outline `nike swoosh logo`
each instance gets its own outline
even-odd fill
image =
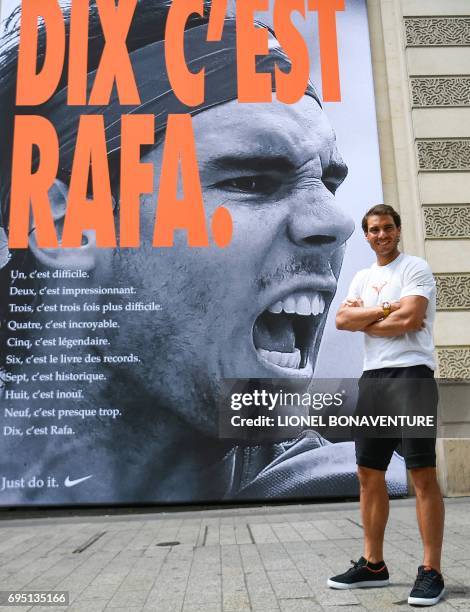
[[[70,480],[69,476],[67,476],[64,482],[65,487],[72,487],[77,485],[87,480],[93,476],[94,475],[90,475],[74,480]]]

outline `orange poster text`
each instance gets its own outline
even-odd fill
[[[48,195],[56,179],[59,161],[59,141],[54,127],[44,116],[16,116],[12,169],[9,248],[27,248],[32,222],[38,247],[43,248],[75,248],[81,245],[84,232],[89,229],[95,232],[97,247],[117,247],[116,216],[119,220],[119,247],[140,247],[140,195],[154,192],[153,164],[140,161],[140,147],[154,143],[154,115],[123,116],[121,122],[121,174],[119,214],[115,215],[108,163],[103,117],[99,115],[81,116],[78,128],[62,234],[58,235]],[[182,230],[186,232],[188,245],[192,247],[209,247],[209,237],[200,181],[191,118],[188,114],[169,115],[164,146],[159,192],[155,197],[156,211],[153,243],[154,247],[173,247],[175,231]],[[215,210],[211,223],[213,239],[218,246],[226,247],[231,239],[232,227],[230,215],[226,209],[220,207]],[[33,155],[39,150],[39,159],[33,171]],[[182,185],[183,194],[178,192],[178,184]]]
[[[139,105],[140,98],[132,65],[126,45],[126,40],[136,10],[137,0],[119,0],[116,4],[107,0],[96,0],[105,42],[90,92],[87,95],[88,17],[89,2],[85,0],[71,0],[69,50],[61,7],[58,0],[23,1],[21,21],[16,101],[18,106],[32,106],[44,104],[57,92],[67,56],[67,105],[107,105],[115,86],[120,103],[124,105]],[[305,19],[307,11],[317,11],[323,101],[330,102],[341,100],[336,14],[344,9],[345,0],[275,0],[273,8],[274,28],[279,42],[291,60],[292,66],[288,74],[276,69],[275,77],[277,96],[281,102],[293,103],[299,100],[305,91],[309,74],[309,60],[307,43],[291,21],[296,13]],[[240,102],[259,103],[272,101],[271,74],[256,72],[256,57],[268,54],[269,35],[267,29],[255,27],[256,13],[269,10],[269,0],[236,0],[238,96]],[[195,74],[187,67],[184,54],[184,31],[191,14],[203,14],[203,0],[173,0],[168,14],[165,37],[165,56],[168,76],[176,96],[187,106],[196,106],[204,102],[205,90],[205,69]],[[208,29],[208,42],[221,39],[228,0],[213,0]],[[44,59],[38,71],[37,52],[39,19],[44,20],[47,43]]]

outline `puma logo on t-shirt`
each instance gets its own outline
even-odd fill
[[[384,282],[380,285],[372,285],[372,288],[376,291],[379,296],[381,292],[385,285],[387,285],[387,281],[385,282]]]

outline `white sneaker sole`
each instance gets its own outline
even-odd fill
[[[327,584],[330,588],[343,590],[348,589],[366,588],[383,587],[389,585],[390,581],[389,579],[384,580],[366,581],[359,582],[350,584],[337,582],[330,579],[328,579]]]
[[[436,597],[431,599],[428,598],[408,597],[408,604],[412,605],[423,606],[429,606],[436,605],[440,600],[445,593],[445,589],[443,589],[440,594]]]

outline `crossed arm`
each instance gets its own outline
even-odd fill
[[[416,332],[423,328],[428,300],[421,296],[408,296],[391,304],[391,313],[387,318],[380,320],[383,316],[382,306],[364,307],[361,299],[353,300],[348,300],[340,307],[336,316],[336,326],[338,330],[361,331],[373,336],[386,337],[399,336],[409,332]]]

